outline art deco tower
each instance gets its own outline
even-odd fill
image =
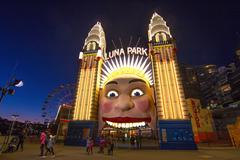
[[[80,65],[78,81],[77,86],[77,92],[75,101],[74,112],[73,120],[97,120],[98,104],[98,99],[100,82],[100,78],[102,63],[102,57],[105,52],[106,47],[105,34],[101,25],[101,23],[97,22],[89,32],[84,44],[83,51],[81,52],[80,53],[79,57],[80,61]]]
[[[187,114],[186,105],[183,89],[178,67],[176,54],[176,50],[174,42],[170,32],[169,28],[163,18],[156,13],[154,13],[150,21],[148,33],[149,45],[149,50],[151,55],[155,85],[154,87],[156,99],[156,106],[158,114],[158,120],[164,119],[168,119],[177,120],[186,119]]]

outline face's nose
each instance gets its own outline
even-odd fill
[[[116,109],[121,111],[123,112],[131,110],[133,107],[134,109],[134,103],[132,101],[130,96],[128,95],[120,95],[118,99],[118,104],[116,108]]]

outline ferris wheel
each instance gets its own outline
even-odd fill
[[[75,96],[75,92],[76,84],[62,84],[54,89],[49,93],[45,99],[41,109],[42,111],[42,115],[41,115],[44,120],[45,125],[46,124],[53,121],[55,118],[60,106],[63,104],[70,106],[73,106]]]

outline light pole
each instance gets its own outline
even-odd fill
[[[14,78],[11,78],[6,84],[4,87],[0,87],[1,96],[0,97],[0,105],[3,99],[7,94],[12,95],[14,95],[15,90],[13,89],[16,87],[21,87],[23,86],[23,82],[24,81],[20,80]],[[0,146],[0,154],[1,154],[5,146],[8,142],[9,137],[11,136],[14,125],[16,120],[19,115],[12,115],[12,117],[14,117],[13,123],[12,123],[9,135],[8,134],[7,139],[5,136],[2,146]]]
[[[18,117],[20,116],[16,114],[14,114],[12,115],[13,121],[11,126],[10,132],[8,137],[10,137],[11,136],[14,128],[15,123]],[[9,138],[8,139],[9,139]]]
[[[14,87],[22,87],[23,85],[23,81],[21,80],[15,79],[15,78],[11,80],[9,80],[11,81],[7,83],[5,87],[0,87],[1,94],[0,99],[0,103],[1,103],[5,95],[6,96],[7,94],[11,95],[14,95],[15,92]]]

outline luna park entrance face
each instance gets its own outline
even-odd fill
[[[109,126],[105,126],[102,130],[101,135],[105,138],[107,139],[109,136],[113,137],[115,147],[118,148],[140,149],[143,148],[157,148],[159,147],[159,143],[156,130],[152,130],[151,128],[147,126],[143,127],[125,128],[118,128]]]

